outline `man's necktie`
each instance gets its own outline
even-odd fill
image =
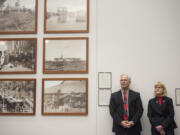
[[[124,111],[123,118],[124,120],[128,120],[128,116],[127,107],[127,95],[126,91],[123,92],[124,100]]]

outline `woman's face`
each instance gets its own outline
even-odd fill
[[[158,96],[162,96],[164,91],[163,88],[164,87],[159,86],[155,86],[155,94]]]

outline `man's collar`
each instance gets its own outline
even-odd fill
[[[123,91],[125,90],[121,89],[119,90]],[[129,89],[125,91],[127,91],[131,90],[128,88]]]
[[[120,90],[123,94],[124,90],[123,89]],[[129,90],[131,89],[126,90],[127,93],[129,93]]]

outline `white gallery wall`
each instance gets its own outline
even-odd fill
[[[143,103],[144,111],[142,118],[142,122],[143,128],[142,135],[150,135],[150,125],[147,116],[147,108],[148,100],[153,97],[153,90],[154,84],[158,81],[162,81],[166,85],[169,97],[173,98],[175,110],[175,118],[179,128],[176,131],[176,135],[180,135],[180,106],[175,106],[175,88],[180,88],[180,0],[98,0],[97,3],[97,72],[112,72],[112,92],[118,91],[119,87],[120,74],[125,73],[130,75],[132,79],[131,88],[140,92]],[[112,127],[112,120],[110,116],[108,107],[98,107],[97,116],[97,135],[114,135],[111,131]]]

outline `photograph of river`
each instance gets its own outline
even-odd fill
[[[88,18],[87,11],[88,13],[87,6],[87,0],[59,0],[61,1],[53,0],[46,0],[46,7],[45,18],[46,16],[45,23],[45,28],[47,32],[51,32],[52,31],[56,32],[75,31],[86,31],[88,26]]]
[[[48,38],[44,39],[44,73],[87,73],[88,71],[88,38]]]

